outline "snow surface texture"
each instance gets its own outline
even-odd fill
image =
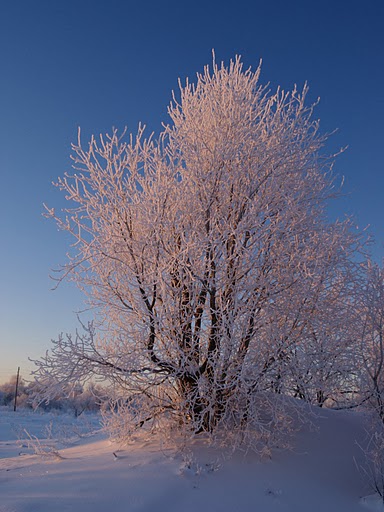
[[[0,411],[0,512],[131,512],[205,512],[309,512],[355,512],[367,510],[384,510],[376,496],[369,496],[370,490],[355,466],[363,456],[355,441],[364,442],[365,434],[363,416],[355,412],[318,410],[311,425],[307,425],[297,436],[293,451],[275,452],[271,460],[261,460],[253,455],[235,454],[228,459],[218,450],[204,445],[202,441],[194,443],[182,450],[160,444],[155,440],[139,440],[130,446],[120,447],[108,441],[100,431],[97,416],[71,418],[66,415],[38,414],[20,410],[16,413],[3,407]]]

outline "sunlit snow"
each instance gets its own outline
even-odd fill
[[[230,458],[226,452],[205,445],[202,439],[183,447],[162,443],[155,439],[139,439],[131,445],[122,447],[110,442],[100,430],[98,416],[81,416],[76,419],[66,415],[43,414],[0,408],[0,512],[62,512],[66,511],[91,512],[163,511],[176,512],[255,512],[325,512],[353,512],[384,509],[357,469],[362,453],[356,442],[363,443],[365,435],[364,416],[357,412],[318,410],[311,414],[311,421],[302,429],[290,451],[275,451],[271,459],[263,460],[252,454],[235,453]]]

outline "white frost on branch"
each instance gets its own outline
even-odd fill
[[[36,378],[59,384],[89,379],[92,375],[107,379],[120,393],[119,403],[126,418],[131,417],[133,426],[166,421],[184,427],[191,432],[227,433],[234,446],[244,440],[254,447],[273,433],[290,430],[281,393],[323,404],[325,399],[337,400],[337,388],[348,372],[348,365],[338,346],[348,347],[348,340],[335,311],[347,312],[348,277],[356,270],[353,255],[360,242],[351,232],[349,221],[329,223],[326,217],[326,202],[334,193],[331,171],[333,157],[325,158],[321,151],[328,138],[319,134],[319,123],[312,118],[314,105],[306,106],[307,85],[300,91],[269,93],[259,82],[260,69],[244,71],[238,57],[227,66],[206,67],[195,84],[187,82],[168,109],[172,124],[166,125],[158,140],[144,138],[144,128],[140,126],[137,135],[127,139],[114,130],[111,135],[93,137],[84,149],[80,139],[73,147],[74,174],[67,174],[57,182],[70,204],[61,216],[48,208],[46,213],[74,238],[70,259],[62,270],[62,279],[72,280],[85,292],[98,313],[94,326],[88,326],[82,335],[59,337],[49,355],[37,362]],[[48,399],[54,384],[45,391]],[[329,361],[329,350],[337,360]]]

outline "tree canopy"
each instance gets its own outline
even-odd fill
[[[61,213],[47,209],[60,228],[73,236],[74,242],[61,278],[73,280],[86,293],[95,311],[95,321],[84,332],[60,337],[43,359],[37,361],[36,377],[46,383],[45,400],[59,387],[97,376],[110,381],[125,418],[129,417],[131,426],[174,424],[193,432],[227,432],[234,443],[247,439],[250,444],[287,428],[283,395],[295,396],[322,404],[327,400],[340,400],[340,382],[345,387],[350,368],[345,362],[351,342],[343,321],[350,310],[351,277],[358,268],[354,255],[359,243],[348,220],[330,223],[326,215],[327,200],[334,195],[332,172],[333,156],[325,156],[323,149],[328,137],[319,133],[319,122],[313,118],[314,105],[306,105],[307,88],[272,93],[259,83],[260,68],[244,70],[239,57],[226,66],[213,63],[212,71],[207,66],[194,83],[185,82],[167,110],[171,119],[157,139],[144,137],[144,127],[128,137],[113,130],[112,134],[93,138],[84,148],[80,136],[73,149],[74,172],[59,178],[57,185],[65,194],[70,206]]]

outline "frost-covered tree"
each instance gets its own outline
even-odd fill
[[[339,237],[339,242],[333,244],[322,275],[318,276],[315,301],[311,301],[313,308],[307,320],[299,343],[295,344],[289,367],[289,375],[287,383],[294,395],[320,407],[324,405],[342,407],[351,405],[351,399],[356,398],[358,369],[357,365],[358,361],[357,353],[358,345],[355,338],[353,319],[355,312],[354,296],[359,269],[355,261],[346,262],[339,250],[334,250],[338,245],[342,246],[343,242]]]
[[[364,267],[364,278],[356,298],[356,308],[354,325],[355,331],[354,335],[357,341],[359,349],[359,367],[361,379],[360,385],[363,398],[367,398],[370,406],[375,410],[380,421],[384,424],[384,269],[378,264],[368,260]]]
[[[13,375],[7,382],[0,384],[0,405],[9,405],[14,404],[16,389],[17,387],[17,401],[18,405],[24,405],[27,397],[27,386],[23,378],[18,379],[17,375]]]
[[[360,468],[369,485],[378,493],[384,504],[384,271],[383,267],[368,259],[362,267],[363,272],[359,288],[355,294],[355,313],[353,319],[353,336],[356,341],[358,361],[357,367],[359,379],[360,401],[369,413],[367,426],[368,440],[366,444],[361,447],[366,459]]]
[[[244,71],[239,57],[226,66],[213,64],[212,73],[207,66],[195,84],[180,85],[180,98],[175,97],[168,110],[171,121],[156,140],[144,138],[143,128],[126,140],[115,131],[83,146],[80,139],[73,147],[74,173],[59,179],[57,185],[65,194],[70,206],[62,214],[47,210],[61,229],[70,233],[75,241],[68,263],[63,267],[62,279],[72,279],[87,295],[96,315],[95,323],[74,336],[59,337],[46,357],[37,362],[36,377],[46,382],[45,399],[58,387],[86,380],[93,376],[109,380],[115,388],[131,427],[157,423],[162,418],[195,431],[239,433],[238,439],[276,430],[281,418],[277,396],[271,399],[271,391],[278,391],[279,380],[292,383],[292,360],[312,332],[324,336],[316,323],[326,316],[326,290],[350,264],[356,241],[349,233],[349,222],[330,224],[326,219],[325,206],[332,192],[331,159],[321,155],[326,136],[319,135],[319,122],[312,119],[313,107],[305,104],[307,89],[269,93],[259,82],[260,69]]]

